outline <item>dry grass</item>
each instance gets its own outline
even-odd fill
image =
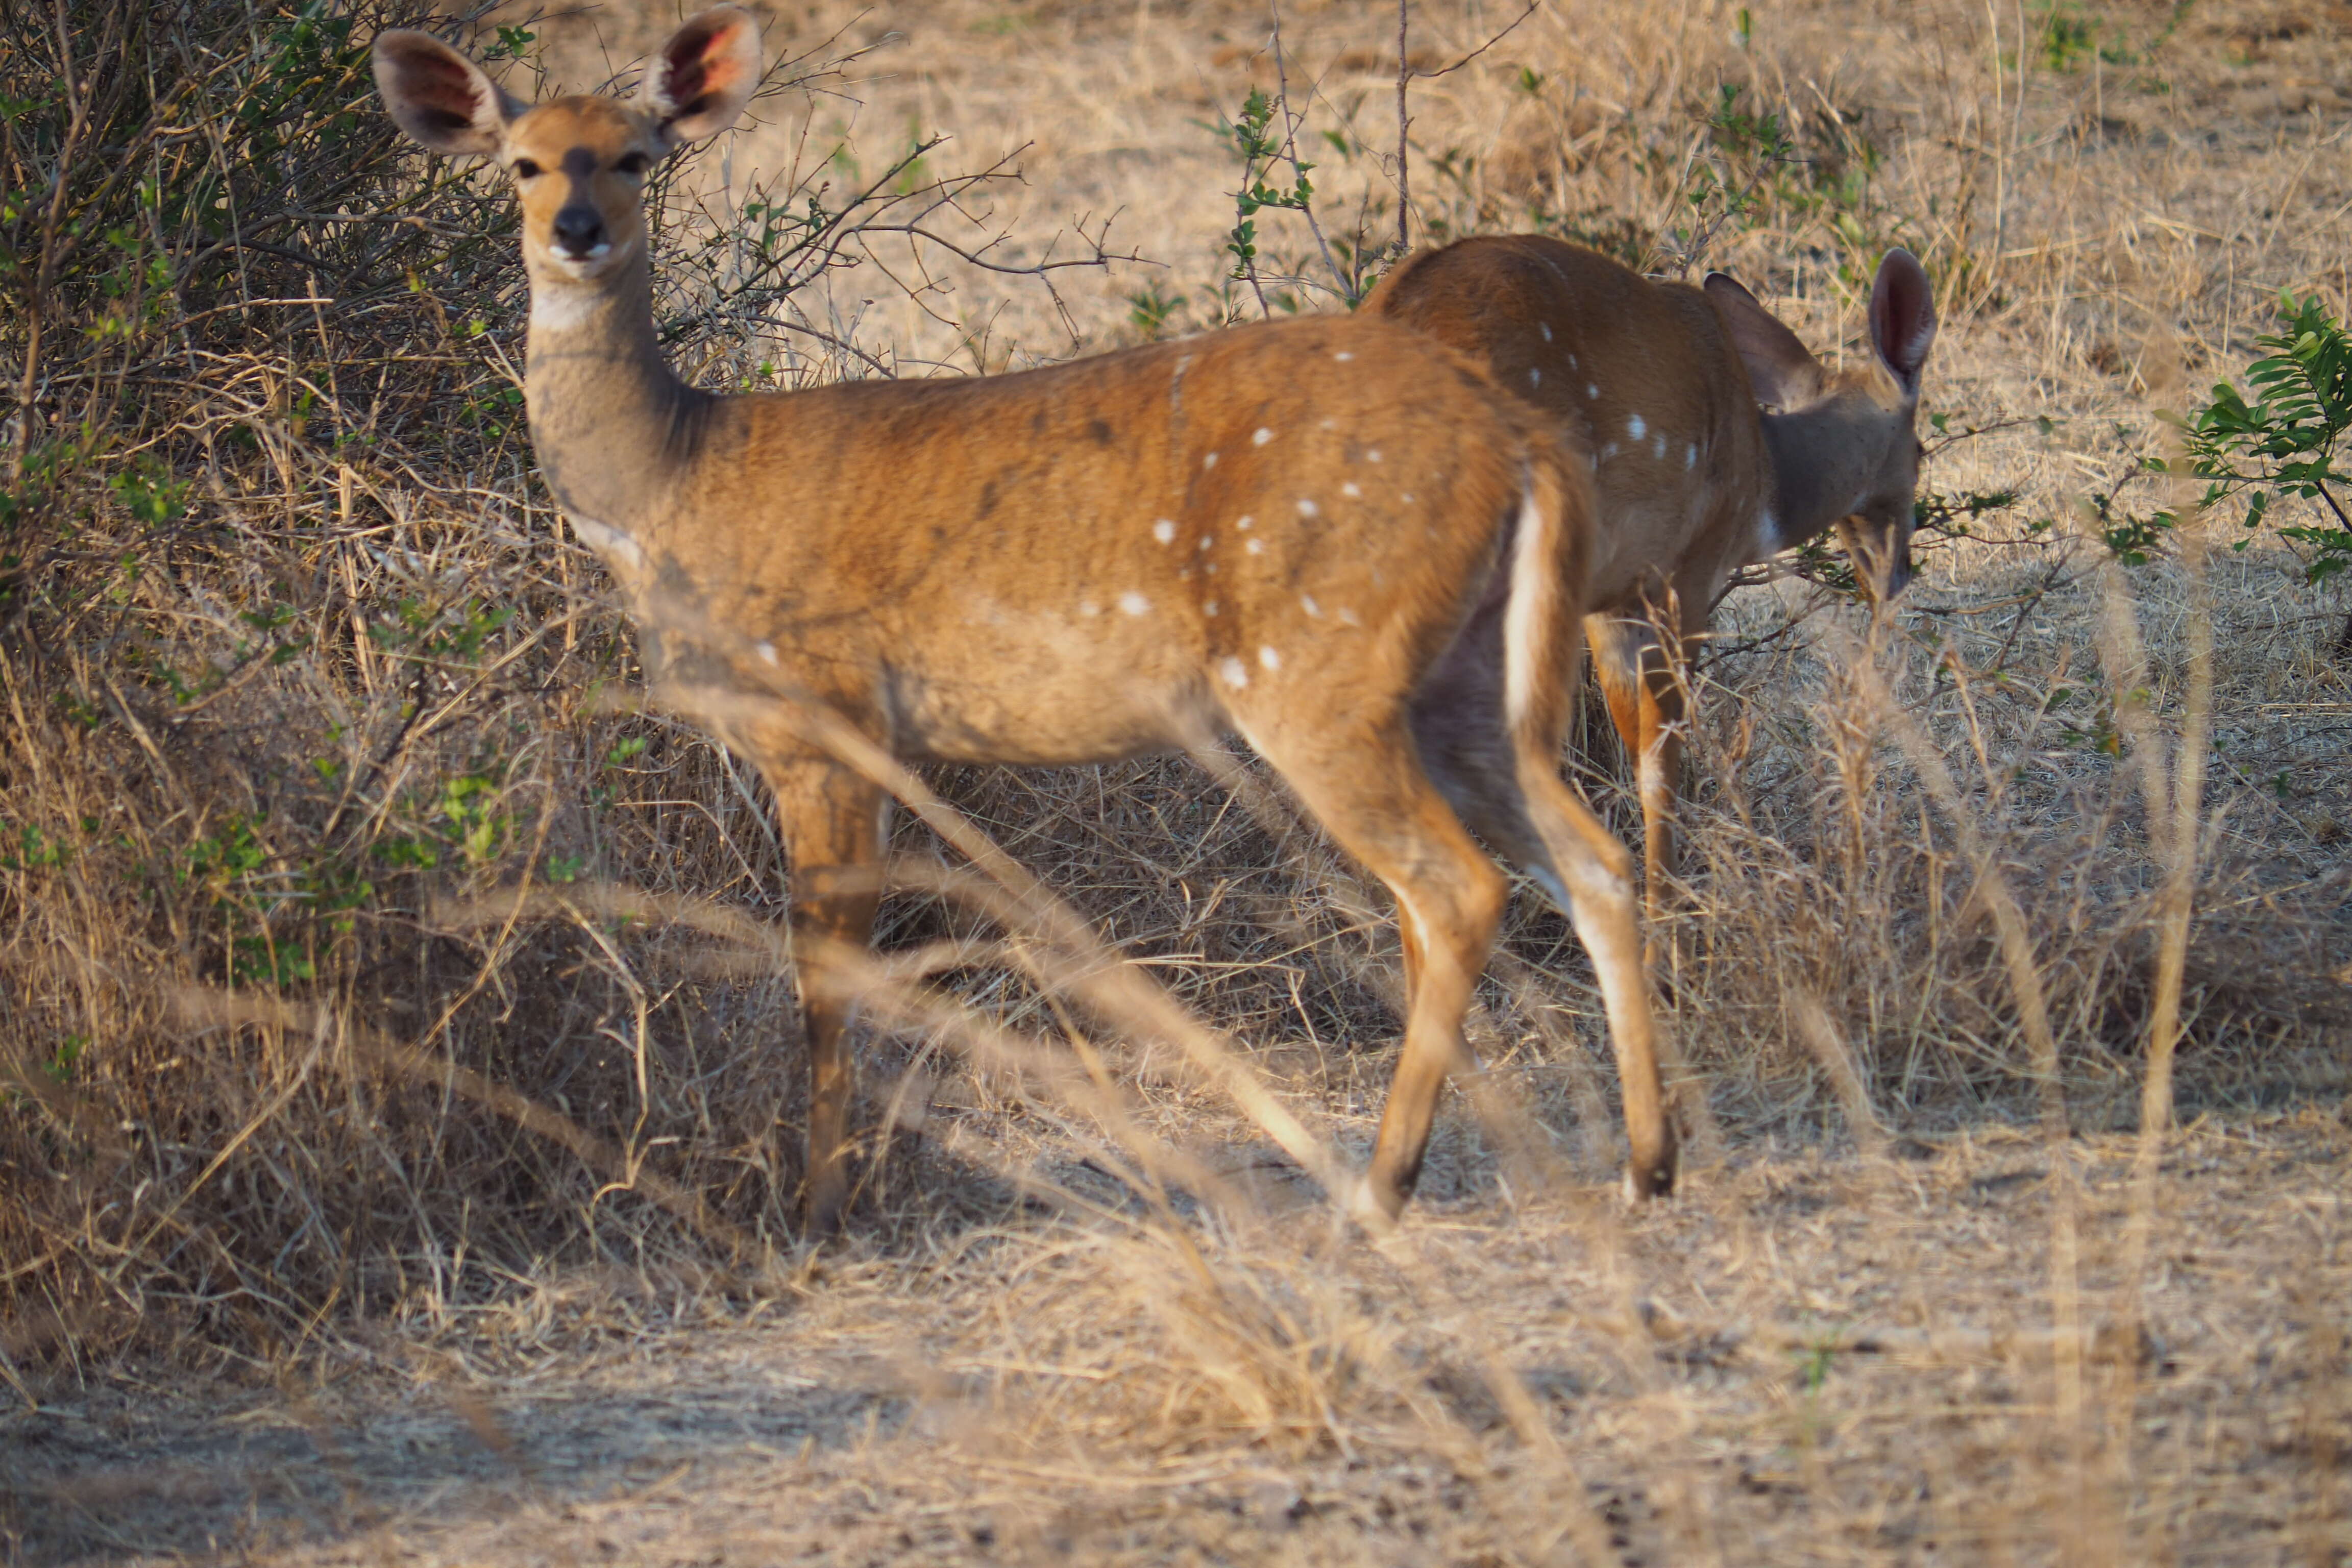
[[[876,1560],[2345,1562],[2352,1390],[2347,1354],[2352,677],[2331,646],[2347,606],[2225,517],[2117,569],[2098,528],[2162,507],[2154,413],[2242,364],[2281,287],[2348,302],[2337,19],[2253,5],[1982,9],[1832,3],[1792,16],[1601,3],[1546,8],[1412,97],[1415,233],[1547,226],[1652,267],[1738,270],[1819,345],[1856,341],[1855,279],[1895,240],[1928,259],[1946,317],[1930,375],[1937,494],[2012,497],[1932,540],[1905,604],[1874,624],[1819,562],[1734,595],[1706,668],[1685,910],[1664,934],[1696,1170],[1675,1205],[1615,1210],[1612,1082],[1581,955],[1559,921],[1522,907],[1472,1025],[1484,1064],[1441,1127],[1415,1215],[1381,1242],[1336,1235],[1309,1172],[1362,1157],[1398,1032],[1384,903],[1230,758],[932,778],[943,812],[905,829],[864,1062],[865,1173],[846,1251],[794,1251],[796,1036],[772,931],[786,872],[748,775],[677,719],[633,711],[633,645],[535,483],[512,390],[522,302],[500,194],[395,149],[351,51],[389,12],[322,34],[236,6],[2,12],[6,343],[15,479],[0,523],[0,1543],[26,1561],[236,1553],[276,1561]],[[814,52],[756,130],[672,180],[667,312],[706,384],[999,369],[1290,307],[1327,310],[1394,230],[1393,14],[1286,5],[1278,68],[1251,6],[931,4],[879,16],[823,3],[773,16],[771,47]],[[1234,155],[1209,129],[1256,83],[1302,113],[1321,230],[1261,212],[1259,287],[1223,279]],[[518,70],[597,82],[667,20],[597,14],[541,24]],[[1704,128],[1724,82],[1785,120],[1805,163],[1761,164]],[[1414,17],[1423,69],[1468,56],[1519,7]],[[2178,1037],[2179,1134],[2137,1141],[2150,1043]],[[1043,883],[942,869],[937,828],[970,822]],[[800,248],[745,237],[816,193],[838,220]],[[1601,747],[1587,781],[1630,825]],[[1027,183],[958,177],[1016,153]],[[60,24],[76,72],[52,97]]]

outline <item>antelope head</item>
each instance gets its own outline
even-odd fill
[[[374,41],[372,62],[381,94],[394,121],[416,142],[446,155],[479,155],[499,163],[514,182],[523,216],[523,254],[537,300],[544,290],[603,285],[639,263],[646,244],[642,189],[646,172],[678,147],[725,131],[738,118],[760,79],[759,27],[747,12],[724,5],[692,16],[662,46],[635,97],[566,96],[531,106],[503,91],[470,59],[426,33],[387,30]]]
[[[1917,259],[1899,247],[1886,253],[1874,280],[1867,314],[1873,353],[1845,372],[1832,372],[1742,286],[1724,273],[1708,274],[1704,288],[1723,316],[1748,371],[1756,400],[1765,406],[1768,436],[1802,426],[1811,436],[1815,491],[1791,510],[1832,518],[1860,579],[1881,603],[1898,595],[1912,576],[1910,548],[1921,447],[1915,433],[1922,370],[1937,330],[1932,287]],[[1797,518],[1782,517],[1793,534]]]

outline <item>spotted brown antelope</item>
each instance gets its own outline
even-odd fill
[[[1634,758],[1644,821],[1645,905],[1656,921],[1675,862],[1673,810],[1680,770],[1688,664],[1732,573],[1808,542],[1834,524],[1864,582],[1884,602],[1906,584],[1919,447],[1914,431],[1922,368],[1936,332],[1932,289],[1917,260],[1898,247],[1884,257],[1868,305],[1872,353],[1840,373],[1826,368],[1738,282],[1715,272],[1698,288],[1648,279],[1598,253],[1544,237],[1474,237],[1408,258],[1380,284],[1364,310],[1413,326],[1477,359],[1590,453],[1599,500],[1581,599],[1596,675],[1626,751]]]
[[[1314,816],[1395,895],[1408,973],[1407,1034],[1366,1184],[1349,1201],[1394,1216],[1413,1189],[1445,1074],[1465,1058],[1460,1028],[1507,889],[1473,829],[1568,910],[1597,968],[1623,1082],[1634,1193],[1667,1191],[1676,1165],[1654,1058],[1627,856],[1556,773],[1594,546],[1590,469],[1473,363],[1415,331],[1367,317],[1257,326],[996,378],[866,381],[784,395],[710,395],[682,384],[657,352],[640,184],[655,162],[734,122],[761,75],[757,28],[746,13],[725,5],[690,17],[661,48],[637,97],[514,100],[467,58],[423,33],[387,31],[373,45],[375,79],[398,125],[432,150],[493,158],[515,182],[531,296],[526,397],[541,471],[576,531],[605,561],[639,626],[656,692],[720,688],[738,695],[711,723],[770,784],[792,865],[789,911],[811,1068],[806,1202],[814,1232],[836,1228],[844,1206],[850,1000],[816,968],[871,934],[888,804],[877,784],[808,742],[800,700],[815,698],[901,760],[1070,765],[1176,749],[1206,733],[1237,734],[1275,766]]]

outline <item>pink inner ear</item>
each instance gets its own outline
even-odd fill
[[[644,97],[659,118],[664,139],[671,144],[703,139],[724,129],[736,116],[759,77],[758,28],[744,13],[722,6],[688,20],[657,54]]]
[[[425,79],[417,84],[420,97],[430,99],[435,107],[470,122],[481,106],[471,75],[456,61],[438,55],[409,59],[407,68]]]
[[[704,39],[700,48],[684,59],[672,58],[665,85],[666,95],[674,107],[682,111],[690,106],[705,90],[709,75],[706,51],[709,40]]]
[[[664,96],[674,114],[682,116],[691,111],[704,96],[726,85],[722,69],[727,62],[725,45],[729,30],[722,26],[695,31],[673,41],[665,59]]]

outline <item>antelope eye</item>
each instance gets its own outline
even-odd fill
[[[518,159],[511,166],[512,172],[519,180],[529,180],[536,177],[542,172],[540,165],[529,159]]]
[[[650,160],[646,154],[641,152],[632,152],[622,156],[614,165],[616,172],[632,176],[643,174],[649,167]]]

